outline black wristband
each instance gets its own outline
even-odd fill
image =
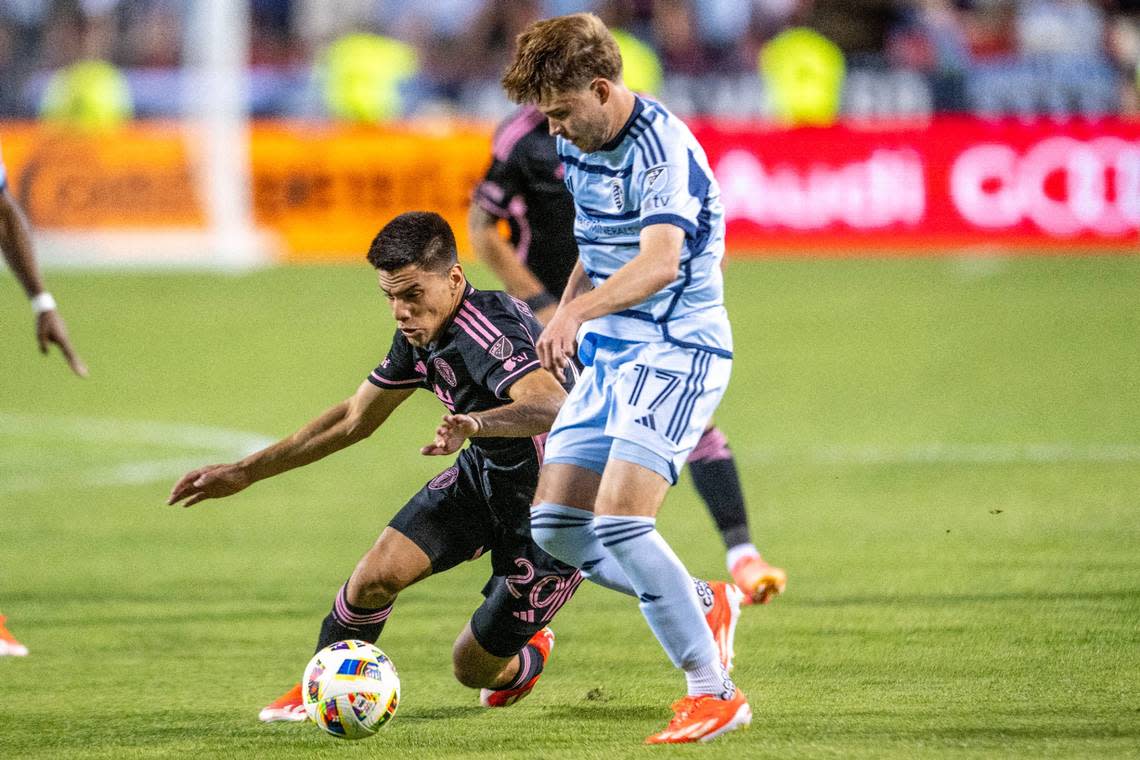
[[[532,312],[536,313],[550,306],[557,306],[560,301],[551,294],[544,290],[539,294],[523,300]]]

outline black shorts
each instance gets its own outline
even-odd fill
[[[529,512],[538,477],[539,464],[537,455],[506,465],[494,462],[475,446],[461,452],[455,464],[431,480],[393,518],[388,525],[416,543],[429,557],[434,575],[491,552],[492,574],[482,591],[485,600],[471,618],[472,631],[479,644],[493,656],[507,657],[518,653],[535,633],[544,627],[581,584],[582,577],[577,569],[550,556],[533,542],[530,535]]]

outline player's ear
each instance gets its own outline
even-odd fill
[[[452,290],[462,287],[465,281],[465,276],[462,267],[459,263],[454,264],[448,272],[449,285]]]
[[[611,87],[611,83],[605,79],[600,77],[594,79],[591,83],[591,90],[593,94],[598,100],[601,105],[605,105],[608,101],[612,92]]]

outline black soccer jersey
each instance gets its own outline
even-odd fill
[[[455,317],[433,344],[423,348],[415,347],[397,329],[387,356],[368,378],[375,386],[386,389],[419,388],[430,389],[451,412],[464,414],[496,408],[510,402],[509,390],[520,378],[541,368],[534,343],[542,328],[525,304],[499,291],[480,291],[468,285]],[[505,464],[536,456],[536,442],[528,438],[479,437],[471,440],[491,460]]]
[[[489,214],[508,220],[511,230],[511,241],[522,260],[548,291],[557,297],[561,296],[578,255],[573,229],[575,212],[572,198],[563,181],[563,167],[555,149],[555,140],[548,132],[548,121],[535,106],[525,106],[514,113],[497,128],[493,143],[493,159],[484,179],[475,190],[474,201]]]

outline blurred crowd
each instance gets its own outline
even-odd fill
[[[502,107],[495,83],[509,56],[515,36],[530,22],[543,17],[588,10],[645,44],[658,61],[666,88],[678,81],[693,91],[675,93],[695,111],[729,109],[741,101],[732,88],[752,86],[761,49],[783,29],[808,26],[834,43],[844,55],[854,95],[845,101],[858,110],[858,86],[904,88],[880,109],[995,112],[1136,113],[1140,52],[1140,0],[430,0],[252,0],[250,61],[254,78],[251,107],[259,115],[317,115],[323,106],[313,91],[313,67],[331,43],[351,31],[367,31],[403,42],[417,53],[416,83],[402,107],[407,112],[442,106],[478,114]],[[138,116],[159,115],[179,109],[169,80],[177,75],[187,43],[185,0],[2,0],[0,10],[0,116],[32,116],[41,110],[52,73],[82,59],[109,61],[127,76]],[[727,93],[719,102],[698,97],[717,88]]]

